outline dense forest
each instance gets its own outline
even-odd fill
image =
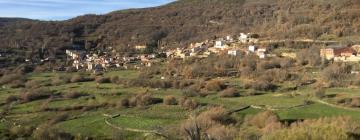
[[[98,48],[113,47],[120,51],[126,51],[131,46],[138,44],[158,45],[158,42],[167,47],[180,47],[187,46],[189,42],[200,41],[226,35],[235,35],[241,32],[255,32],[266,38],[277,39],[305,38],[312,39],[321,39],[326,40],[344,38],[349,38],[349,40],[359,39],[358,34],[360,27],[359,17],[360,15],[360,2],[357,0],[180,0],[163,6],[143,9],[132,9],[117,11],[104,15],[86,15],[63,21],[43,21],[19,19],[13,20],[0,19],[0,49],[26,50],[27,54],[21,55],[30,58],[34,56],[38,56],[39,48],[46,49],[49,56],[58,53],[63,53],[63,50],[75,43],[83,45],[87,48]]]

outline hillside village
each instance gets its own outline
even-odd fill
[[[181,48],[177,48],[150,54],[141,54],[141,53],[128,56],[121,55],[114,50],[110,49],[113,55],[111,55],[107,52],[101,52],[100,54],[97,52],[88,52],[83,49],[66,50],[67,60],[71,65],[71,66],[77,70],[82,70],[91,71],[95,73],[112,69],[138,69],[142,67],[149,67],[155,64],[171,58],[177,59],[198,58],[206,58],[212,55],[227,55],[236,57],[246,55],[256,55],[259,59],[263,59],[276,56],[285,57],[296,58],[296,52],[283,52],[280,54],[274,54],[269,46],[263,45],[268,40],[262,40],[258,34],[248,33],[241,33],[238,35],[233,36],[229,35],[215,40],[206,40],[202,42],[191,43],[189,46]],[[327,60],[347,62],[356,62],[360,61],[360,45],[347,46],[335,45],[323,46],[319,53],[322,58]],[[148,47],[145,45],[137,45],[132,48],[139,52],[143,52]],[[308,40],[304,41],[308,43]]]

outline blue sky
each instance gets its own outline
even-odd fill
[[[140,8],[157,6],[165,4],[175,0],[0,0],[0,17],[19,17],[35,19],[48,20],[62,20],[72,18],[80,15],[89,14],[104,14],[116,10],[132,8]]]

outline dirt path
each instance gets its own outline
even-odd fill
[[[112,118],[120,117],[120,115],[117,115],[114,117],[109,116],[109,117],[105,119],[105,123],[109,126],[115,129],[121,130],[132,131],[130,132],[146,133],[150,133],[155,134],[159,136],[161,136],[165,138],[167,138],[167,136],[157,131],[153,130],[147,130],[141,129],[129,128],[117,126],[109,122],[109,119],[114,119]]]

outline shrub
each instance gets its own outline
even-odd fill
[[[70,80],[72,83],[81,82],[93,81],[95,79],[88,77],[86,77],[82,75],[76,74],[77,75],[73,75]]]
[[[164,99],[164,104],[167,105],[176,105],[177,103],[177,101],[175,97],[170,95],[169,96],[165,96]]]
[[[96,77],[95,79],[96,83],[110,83],[110,81],[111,83],[110,78],[106,77]]]
[[[158,103],[162,101],[163,100],[156,99],[158,98],[153,98],[151,94],[147,93],[142,93],[144,94],[138,94],[135,96],[131,98],[130,97],[129,104],[129,105],[135,107],[135,106],[142,107]]]
[[[276,114],[271,111],[264,111],[266,112],[259,113],[255,115],[255,116],[250,119],[248,123],[252,125],[257,127],[258,128],[265,128],[268,124],[275,123],[279,122],[279,118]]]
[[[31,81],[27,81],[25,84],[25,87],[28,88],[37,88],[41,87],[41,84],[42,82],[38,80],[29,80]]]
[[[353,107],[360,107],[360,98],[352,98],[351,100],[351,104],[349,104]]]
[[[271,140],[290,140],[305,139],[328,140],[341,140],[358,139],[358,131],[350,128],[356,128],[360,126],[349,118],[351,117],[338,117],[336,118],[326,118],[314,119],[306,120],[301,122],[297,122],[286,128],[276,130],[271,133],[268,133],[262,136],[262,139]]]
[[[258,82],[253,82],[252,84],[252,88],[256,90],[263,91],[275,91],[277,88],[277,86],[269,82],[265,81],[256,81]]]
[[[191,110],[196,109],[199,105],[199,104],[196,100],[192,99],[188,99],[187,97],[182,97],[179,101],[179,105],[187,109]]]
[[[239,96],[239,92],[234,88],[228,88],[223,91],[219,93],[220,97],[238,97]]]
[[[180,128],[181,132],[185,135],[187,139],[192,140],[201,140],[202,132],[201,134],[201,129],[197,122],[195,121],[197,120],[189,120],[191,119],[187,120],[181,124]]]
[[[17,96],[11,95],[7,97],[5,101],[7,103],[9,103],[17,101],[19,98]]]
[[[196,89],[192,88],[189,88],[185,89],[182,93],[184,96],[189,97],[194,97],[198,95],[198,91]]]
[[[233,123],[235,122],[234,120],[223,107],[213,107],[208,110],[201,113],[197,118],[198,121],[201,126],[206,129],[210,126],[214,124],[228,125]]]
[[[259,65],[258,68],[259,69],[265,70],[277,68],[281,68],[280,62],[276,61],[277,60],[274,60],[270,61],[262,61],[257,65]]]
[[[119,76],[112,76],[110,79],[111,83],[118,84],[120,84],[120,80]]]
[[[79,92],[73,91],[71,91],[67,93],[63,96],[66,98],[70,99],[74,99],[84,96],[88,96],[89,94]]]
[[[343,65],[337,64],[333,64],[323,70],[321,74],[322,79],[326,82],[335,86],[341,86],[346,85],[346,83],[350,75],[352,69],[350,65],[346,65],[342,64]]]
[[[224,89],[225,87],[226,89],[226,86],[223,81],[217,80],[213,80],[208,82],[207,82],[205,86],[205,90],[206,89],[209,91],[220,91]]]
[[[296,58],[297,58],[297,62],[302,65],[307,65],[309,64],[311,66],[319,66],[321,63],[321,58],[319,53],[319,49],[315,47],[311,47],[310,49],[303,49],[297,53]]]
[[[32,132],[33,134],[34,127],[30,126],[14,126],[10,128],[9,131],[11,136],[14,137],[19,138],[23,137],[27,137],[31,136]]]
[[[74,135],[73,137],[71,134],[60,131],[57,129],[51,127],[47,124],[46,124],[38,127],[37,128],[33,133],[33,137],[34,139],[49,140],[70,140],[74,139]]]
[[[15,73],[23,74],[32,72],[34,68],[33,67],[33,66],[25,64],[22,64],[20,65],[13,70]]]
[[[121,99],[119,103],[118,104],[119,107],[125,107],[126,108],[130,106],[130,102],[129,99],[125,98],[126,99]]]
[[[44,99],[48,98],[53,95],[52,94],[50,90],[42,88],[37,88],[39,89],[31,89],[28,91],[24,93],[20,96],[21,98],[24,102],[28,102],[36,100]]]
[[[66,84],[71,82],[71,78],[68,76],[62,75],[64,76],[56,76],[53,80],[52,78],[52,83],[51,84],[55,86],[60,86],[58,85]]]
[[[26,81],[22,80],[16,80],[12,81],[10,84],[9,82],[9,87],[12,88],[18,88],[25,87],[24,82]]]
[[[214,126],[213,126],[206,131],[207,135],[207,139],[212,140],[234,140],[236,137],[237,132],[236,128],[230,126],[216,125]]]
[[[70,81],[73,83],[77,82],[81,82],[84,81],[84,77],[80,75],[75,75],[73,76],[72,76]]]
[[[323,88],[319,88],[315,90],[313,94],[313,96],[321,99],[325,97],[326,96],[325,91],[325,89]]]
[[[49,68],[45,66],[36,66],[33,71],[36,73],[44,72],[49,71]]]
[[[197,117],[193,118],[191,118],[187,120],[181,124],[181,129],[185,135],[189,138],[193,138],[202,139],[199,137],[204,136],[206,140],[207,139],[219,139],[230,140],[235,138],[237,132],[235,128],[231,126],[228,125],[234,123],[235,123],[231,117],[224,108],[220,107],[215,107],[201,113]]]
[[[70,116],[66,113],[62,113],[62,114],[57,115],[53,118],[50,120],[49,124],[53,124],[52,125],[63,121],[67,121],[65,120]]]
[[[0,78],[0,85],[8,84],[16,80],[25,81],[24,75],[18,74],[7,74],[9,75],[5,75]]]

